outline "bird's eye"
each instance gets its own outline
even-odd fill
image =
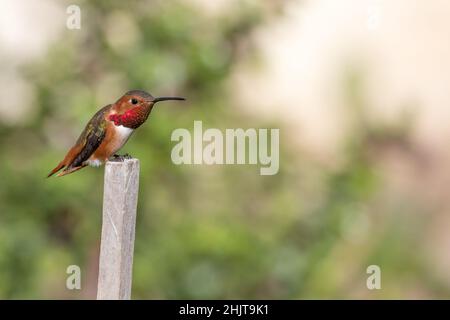
[[[138,103],[138,100],[134,98],[132,100],[131,98],[131,103],[135,105]]]

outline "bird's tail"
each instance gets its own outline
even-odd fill
[[[60,162],[47,176],[47,178],[52,176],[54,174],[60,170],[65,166],[65,164],[64,160]]]

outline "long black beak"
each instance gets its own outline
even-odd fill
[[[185,100],[185,98],[179,97],[156,97],[158,98],[154,98],[153,101],[154,103],[162,101],[173,100]]]

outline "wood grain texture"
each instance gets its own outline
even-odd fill
[[[139,160],[135,159],[127,159],[122,162],[108,161],[105,166],[104,189],[102,228],[98,284],[97,299],[101,300],[124,299],[130,299],[131,295],[133,257],[134,249],[135,227],[139,182]]]

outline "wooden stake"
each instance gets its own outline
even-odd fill
[[[131,295],[132,277],[132,270],[135,234],[135,227],[139,182],[139,160],[135,159],[126,159],[123,161],[108,161],[105,166],[104,189],[102,225],[101,244],[100,254],[97,299],[102,300],[107,300],[116,299],[125,300],[130,299]]]

